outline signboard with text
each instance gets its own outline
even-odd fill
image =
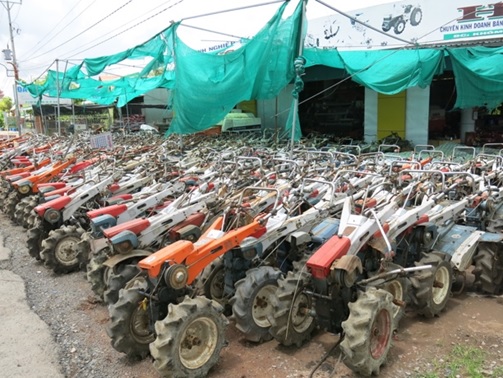
[[[503,2],[490,1],[486,2],[469,0],[417,0],[415,1],[399,1],[348,12],[352,19],[328,9],[331,15],[309,21],[305,43],[307,47],[336,48],[340,50],[398,48],[402,46],[418,44],[422,46],[443,43],[475,41],[483,39],[503,38]],[[366,27],[357,21],[362,22],[371,26],[376,30]]]
[[[38,105],[39,99],[34,97],[29,93],[27,89],[19,85],[16,85],[17,94],[19,102],[21,108],[31,108],[32,105]],[[58,101],[57,97],[50,97],[43,95],[41,101],[41,105],[57,105]],[[59,102],[61,106],[62,105],[71,105],[71,99],[66,99],[60,98]]]

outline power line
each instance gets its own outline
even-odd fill
[[[99,37],[98,37],[94,39],[91,41],[79,46],[79,47],[72,49],[66,52],[66,54],[61,54],[63,55],[67,55],[79,50],[86,46],[92,46],[89,48],[93,48],[93,47],[98,44],[95,44],[99,39],[104,37],[105,36]],[[113,29],[108,31],[108,35],[109,34],[118,30],[130,24],[132,22],[130,21],[127,22]],[[161,7],[163,5],[160,5],[151,10],[144,13],[135,19],[139,19],[144,16]],[[71,56],[69,57],[74,56],[79,53],[77,53],[73,55],[68,55]],[[170,0],[166,3],[168,3],[174,0]],[[104,42],[100,42],[98,43],[102,43]]]
[[[54,36],[50,38],[48,37],[61,25],[60,22],[61,22],[70,15],[71,12],[76,9],[83,0],[80,0],[75,7],[73,7],[71,11],[67,12],[65,16],[46,34],[42,37],[40,41],[37,42],[33,48],[29,49],[32,53],[25,59],[28,60],[38,51],[43,47],[47,45],[52,39],[60,34],[79,17],[90,7],[94,4],[95,0],[90,4],[82,11],[75,17],[70,21],[58,32]],[[37,48],[38,45],[43,42],[44,41],[46,42]]]
[[[117,37],[118,36],[134,28],[147,21],[172,8],[182,2],[184,0],[180,0],[166,8],[147,18],[116,34],[90,47],[80,51],[68,57],[69,58],[70,58],[77,55],[89,50],[106,42]]]
[[[72,41],[86,32],[93,28],[113,15],[122,9],[133,1],[134,0],[129,0],[129,1],[113,11],[83,31],[75,35],[69,39],[46,52],[31,59],[36,59],[51,52],[64,45]]]

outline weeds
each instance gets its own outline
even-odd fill
[[[454,378],[458,377],[469,378],[499,378],[503,377],[503,366],[496,367],[491,371],[484,369],[487,353],[479,348],[471,346],[457,345],[451,351],[444,361],[436,359],[432,362],[433,368],[429,371],[417,375],[417,378]]]

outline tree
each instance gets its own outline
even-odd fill
[[[3,113],[5,112],[9,112],[13,105],[13,102],[11,98],[9,97],[4,97],[0,99],[0,128],[4,128],[5,124],[4,125],[4,120]]]
[[[4,98],[0,99],[0,112],[10,111],[13,105],[13,100],[9,97],[2,97]]]

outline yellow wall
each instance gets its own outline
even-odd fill
[[[253,113],[256,117],[257,115],[257,104],[256,100],[251,100],[247,101],[244,101],[240,103],[236,106],[238,109],[242,109],[243,112]]]
[[[406,91],[405,91],[395,95],[390,95],[378,94],[378,115],[377,124],[378,122],[377,138],[382,139],[390,135],[391,133],[396,132],[401,138],[405,139],[406,121]]]

